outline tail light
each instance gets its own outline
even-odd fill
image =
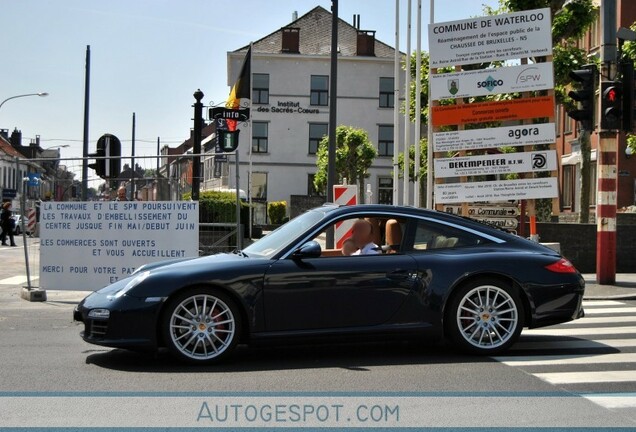
[[[568,260],[562,257],[561,259],[545,267],[548,270],[557,273],[576,273],[577,271],[573,264]]]

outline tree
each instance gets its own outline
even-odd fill
[[[417,179],[420,183],[420,202],[426,202],[426,190],[427,168],[427,139],[424,138],[420,140],[420,171]],[[409,182],[416,182],[415,169],[415,145],[411,145],[409,148]],[[404,154],[400,153],[398,156],[398,164],[400,176],[403,179],[404,165]]]
[[[359,198],[359,202],[364,202],[364,180],[368,175],[368,171],[377,155],[377,151],[369,139],[368,134],[365,130],[341,125],[336,128],[336,166],[337,180],[340,184],[345,177],[350,184],[358,184]],[[327,185],[328,157],[328,136],[324,136],[320,143],[317,152],[317,171],[314,178],[314,185],[317,190],[325,190]]]

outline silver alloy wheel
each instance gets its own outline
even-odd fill
[[[499,287],[491,285],[483,285],[470,290],[460,301],[456,314],[457,324],[462,337],[472,346],[482,349],[494,349],[504,344],[514,335],[519,323],[519,313],[514,300],[508,292]]]
[[[209,360],[219,356],[230,346],[235,336],[236,326],[235,319],[232,311],[227,304],[215,296],[207,294],[197,294],[186,298],[176,306],[172,313],[169,324],[170,336],[173,344],[183,355],[196,360]]]

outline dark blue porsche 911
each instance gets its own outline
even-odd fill
[[[86,297],[75,310],[74,318],[84,323],[83,339],[91,344],[130,349],[156,349],[167,347],[177,358],[195,363],[207,363],[222,360],[240,343],[293,339],[305,342],[369,336],[399,339],[425,336],[435,338],[447,337],[462,350],[489,355],[503,352],[517,340],[523,327],[535,328],[573,320],[583,316],[584,280],[572,264],[551,249],[472,220],[438,212],[398,206],[364,205],[344,207],[325,205],[302,214],[241,251],[197,258],[159,262],[142,266],[131,277],[117,282]],[[324,239],[328,232],[341,232],[343,228],[352,227],[369,236],[369,243],[351,254],[339,249],[326,249]]]

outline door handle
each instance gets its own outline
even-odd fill
[[[412,272],[408,270],[404,269],[398,269],[390,272],[387,272],[386,277],[393,280],[406,280],[412,277]]]

